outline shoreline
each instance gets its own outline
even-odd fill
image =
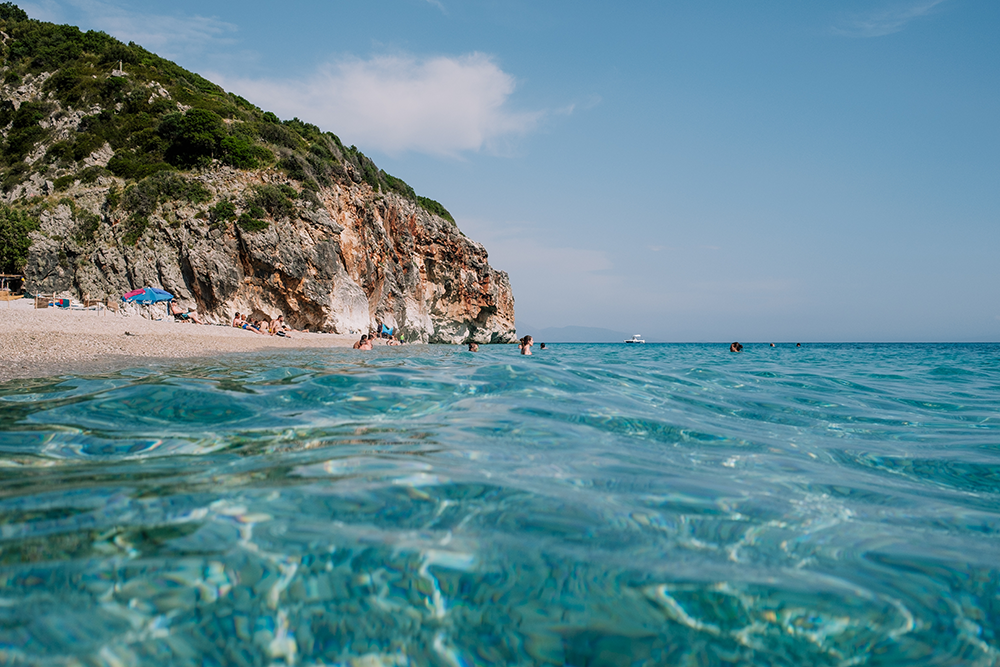
[[[328,348],[350,348],[360,335],[294,332],[289,337],[269,336],[227,326],[205,325],[167,320],[153,321],[137,316],[126,316],[108,311],[54,308],[34,309],[32,300],[0,301],[0,382],[72,374],[115,371],[148,363],[203,358],[221,354],[284,350]]]

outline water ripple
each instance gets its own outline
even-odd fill
[[[259,354],[95,376],[14,381],[0,386],[0,661],[6,664],[349,665],[473,664],[704,665],[1000,665],[1000,568],[1000,347],[993,345],[811,345],[801,348],[748,345],[741,356],[707,345],[558,345],[527,359],[505,346],[485,346],[475,355],[447,347],[388,349],[365,355],[341,350]]]

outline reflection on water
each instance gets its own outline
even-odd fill
[[[780,347],[748,346],[742,356],[700,345],[558,345],[528,359],[497,345],[475,355],[449,347],[263,355],[98,376],[19,381],[0,385],[0,663],[40,665],[673,665],[1000,665],[1000,347],[896,345]]]

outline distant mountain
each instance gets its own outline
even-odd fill
[[[611,342],[621,342],[632,337],[633,334],[603,328],[576,326],[552,327],[541,329],[534,329],[527,325],[517,324],[516,329],[519,337],[530,333],[536,342],[573,342],[588,343]]]

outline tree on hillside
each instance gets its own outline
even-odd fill
[[[29,232],[39,229],[39,222],[24,212],[5,205],[0,205],[0,273],[19,274],[24,270],[28,257],[28,252],[32,242],[29,236]]]
[[[21,9],[16,5],[10,2],[0,3],[0,20],[7,21],[25,21],[29,18],[26,12]]]

